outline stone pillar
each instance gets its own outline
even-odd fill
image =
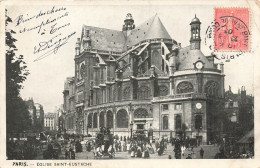
[[[106,81],[109,82],[110,82],[110,78],[111,80],[110,75],[110,62],[108,61],[106,65]]]
[[[97,128],[99,129],[100,126],[99,121],[99,117],[100,115],[98,111],[97,113]]]
[[[104,114],[104,127],[107,127],[107,111],[105,109]]]
[[[113,110],[113,131],[117,128],[116,125],[116,111]]]
[[[170,77],[170,95],[174,95],[174,77],[172,77],[174,76]]]
[[[199,73],[195,76],[197,76],[197,83],[198,89],[198,93],[202,93],[203,81],[203,74],[201,73]]]

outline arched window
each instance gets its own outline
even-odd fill
[[[176,115],[175,120],[175,130],[180,129],[181,129],[182,119],[181,115]]]
[[[117,123],[117,127],[120,128],[128,128],[128,115],[126,110],[122,109],[117,112],[117,119],[116,117],[117,121],[116,119]]]
[[[104,121],[105,123],[104,118],[104,112],[101,112],[99,116],[99,127],[104,127],[105,126]]]
[[[185,81],[180,83],[179,83],[177,87],[177,92],[178,94],[182,93],[186,93],[193,92],[194,91],[193,86],[190,82]]]
[[[107,127],[109,128],[113,128],[113,115],[112,111],[108,111],[107,114]]]
[[[92,120],[93,114],[92,113],[88,115],[88,128],[92,128]]]
[[[138,109],[134,111],[134,118],[148,118],[149,117],[148,114],[147,110],[142,108],[138,108]]]
[[[208,81],[205,86],[205,92],[207,95],[208,96],[217,96],[215,97],[219,96],[219,86],[217,82],[213,81]]]
[[[202,127],[202,116],[200,115],[196,115],[195,118],[195,129],[201,129]]]
[[[129,99],[130,97],[130,87],[128,86],[124,88],[123,95],[124,100],[125,99]]]
[[[85,72],[86,74],[85,64],[83,62],[80,67],[80,76],[81,78],[80,79],[84,78]]]
[[[164,96],[168,95],[168,87],[166,86],[159,86],[159,96]]]
[[[141,86],[138,90],[138,99],[148,99],[150,96],[150,89],[146,86]]]
[[[168,116],[163,116],[163,129],[168,129]]]
[[[97,123],[98,125],[97,118],[97,113],[94,113],[93,120],[93,128],[97,128]]]

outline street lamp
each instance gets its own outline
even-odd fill
[[[132,141],[132,136],[133,126],[133,122],[131,120],[130,127],[131,135],[131,139]]]
[[[199,134],[201,128],[202,130],[202,127],[198,127],[198,146],[200,146],[200,137]]]

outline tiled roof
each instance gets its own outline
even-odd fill
[[[122,52],[124,48],[125,41],[125,37],[122,31],[120,31],[109,29],[95,27],[89,26],[85,26],[85,25],[82,27],[88,30],[89,30],[90,37],[91,41],[91,45],[93,49],[101,50],[118,52]]]
[[[127,35],[127,40],[125,45],[130,47],[144,40],[159,38],[170,39],[172,39],[167,31],[163,25],[160,19],[157,14],[155,15],[143,23],[139,26],[132,30],[128,36]]]
[[[203,53],[199,50],[190,50],[190,46],[186,46],[188,47],[182,48],[179,50],[178,59],[179,64],[178,69],[178,70],[193,69],[194,67],[194,63],[200,60],[204,63],[204,68],[214,68],[213,64],[208,61],[208,60]]]

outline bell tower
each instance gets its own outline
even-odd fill
[[[135,28],[135,26],[133,18],[131,13],[128,13],[126,16],[125,21],[124,19],[124,24],[122,30],[127,33],[131,31],[131,30]]]
[[[201,22],[200,21],[196,16],[196,15],[195,13],[195,18],[193,19],[192,20],[190,24],[191,28],[191,32],[190,45],[190,49],[193,50],[200,50],[201,39],[200,36],[200,26]]]

